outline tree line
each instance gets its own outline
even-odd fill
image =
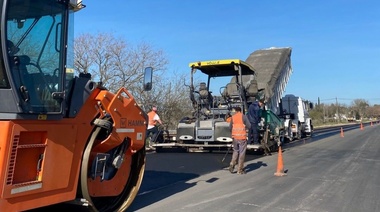
[[[191,103],[189,97],[189,89],[184,84],[188,75],[174,72],[172,73],[167,70],[167,66],[169,62],[163,51],[155,48],[147,43],[143,42],[134,45],[126,42],[123,38],[117,37],[110,33],[100,33],[95,35],[91,34],[82,34],[75,38],[74,43],[74,67],[77,73],[90,73],[93,81],[101,83],[104,87],[115,93],[119,88],[124,87],[133,95],[141,108],[146,112],[150,110],[152,106],[157,106],[159,115],[168,129],[175,129],[180,119],[191,113]],[[147,92],[143,90],[143,71],[145,67],[154,67],[153,84],[153,89]]]
[[[374,104],[376,105],[371,105],[368,100],[358,98],[353,100],[350,105],[344,104],[339,104],[338,102],[329,104],[323,103],[318,102],[312,110],[310,110],[310,115],[315,125],[322,125],[327,123],[342,122],[356,122],[379,119],[380,117],[380,105]]]

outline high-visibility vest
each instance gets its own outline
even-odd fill
[[[154,118],[156,114],[156,112],[155,111],[151,111],[146,115],[148,115],[149,121],[148,125],[149,124],[150,125],[154,125],[152,126],[156,125],[157,121],[155,120],[154,119]]]
[[[232,138],[240,140],[245,140],[247,137],[246,132],[245,125],[243,121],[243,115],[240,111],[232,116]]]

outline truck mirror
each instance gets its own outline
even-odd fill
[[[150,91],[152,88],[152,82],[153,72],[153,68],[151,67],[146,67],[144,71],[144,83],[143,85],[144,91]]]

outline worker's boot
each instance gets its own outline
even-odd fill
[[[269,152],[271,151],[265,150],[264,156],[270,156],[273,155]]]
[[[230,173],[233,173],[234,171],[235,164],[234,166],[234,164],[230,164],[229,169]]]
[[[237,174],[241,175],[246,174],[245,170],[243,169],[239,169],[237,173]]]
[[[237,174],[241,175],[246,173],[244,169],[244,165],[242,164],[240,164],[239,163],[238,168]]]

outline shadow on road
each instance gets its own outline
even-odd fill
[[[189,180],[200,176],[200,175],[189,173],[177,173],[167,172],[149,171],[145,171],[143,182],[140,189],[139,193],[132,204],[127,211],[135,211],[148,206],[156,202],[160,201],[192,187],[196,185],[196,183],[185,183]],[[172,186],[171,189],[167,190],[165,188],[175,183],[174,190]],[[168,179],[172,180],[168,183]],[[156,195],[158,191],[160,195]]]
[[[252,163],[247,165],[245,168],[246,173],[253,171],[260,168],[260,167],[264,167],[268,165],[267,164],[262,162],[263,161],[259,161],[256,163]]]

